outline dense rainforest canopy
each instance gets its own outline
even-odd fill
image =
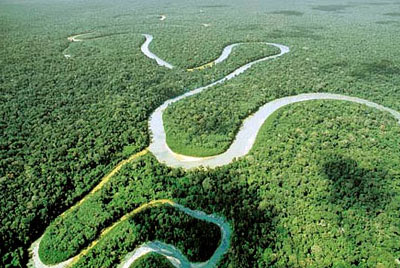
[[[140,258],[129,267],[132,268],[150,268],[154,267],[165,268],[173,268],[174,266],[164,257],[158,254],[154,253],[149,253]]]
[[[397,231],[400,225],[398,188],[400,152],[396,145],[400,140],[400,127],[390,116],[363,106],[334,101],[318,101],[310,103],[301,103],[283,109],[267,122],[258,138],[255,148],[242,160],[216,170],[182,173],[159,164],[151,155],[147,155],[125,166],[102,191],[97,193],[80,208],[92,208],[98,213],[93,217],[79,209],[54,222],[46,233],[50,240],[46,244],[58,247],[73,245],[62,238],[86,233],[86,223],[93,219],[102,218],[114,213],[112,209],[125,210],[128,194],[147,199],[150,189],[144,191],[144,184],[162,194],[148,199],[171,198],[186,206],[200,208],[207,213],[214,213],[225,216],[231,223],[234,231],[230,249],[223,262],[238,267],[256,266],[265,267],[299,266],[304,267],[320,264],[325,267],[334,265],[370,267],[378,263],[391,267],[399,248]],[[122,256],[139,245],[134,238],[149,235],[147,231],[135,228],[143,215],[116,227],[108,234],[85,256],[74,267],[107,266],[111,260],[116,264],[120,261],[117,256]],[[155,213],[163,223],[170,224],[168,215]],[[101,229],[101,223],[92,222],[90,226]],[[215,234],[214,239],[207,241],[207,245],[218,240],[219,235]],[[103,204],[110,204],[103,208],[95,208]],[[175,221],[176,228],[183,226]],[[155,238],[163,239],[159,233]],[[89,245],[87,240],[81,247]],[[154,217],[153,213],[147,215]]]
[[[259,64],[233,80],[169,106],[164,115],[168,144],[177,152],[203,156],[222,152],[229,146],[244,119],[265,103],[277,98],[307,92],[330,92],[361,97],[400,111],[400,56],[398,52],[400,20],[398,14],[400,6],[397,2],[367,3],[361,0],[343,4],[332,1],[299,1],[287,3],[276,1],[178,1],[168,4],[157,1],[49,1],[45,0],[19,1],[4,0],[0,5],[0,132],[0,267],[24,267],[29,260],[28,247],[44,233],[41,253],[47,262],[58,262],[79,253],[106,228],[130,211],[154,199],[169,198],[187,207],[223,216],[232,226],[233,234],[230,249],[221,262],[222,267],[307,267],[311,266],[326,267],[394,267],[399,264],[400,206],[400,127],[388,114],[361,105],[332,101],[318,101],[293,105],[280,110],[264,125],[250,154],[227,166],[212,170],[184,171],[163,166],[149,153],[126,165],[101,189],[64,217],[57,217],[86,194],[120,161],[147,147],[149,143],[148,119],[152,111],[166,100],[219,78],[245,63],[277,51],[259,42],[273,42],[289,45],[291,52],[278,60]],[[170,242],[195,261],[207,258],[218,245],[220,234],[216,226],[192,219],[167,206],[148,210],[120,224],[74,265],[78,267],[111,267],[121,262],[125,254],[149,239],[161,239]],[[141,54],[142,32],[155,35],[150,50],[176,66],[172,71],[161,67]],[[211,68],[187,72],[187,68],[203,65],[216,59],[226,45],[239,42],[250,43],[236,48],[226,61]],[[165,263],[165,258],[152,254],[134,263]],[[71,42],[67,38],[76,34],[91,32],[82,42]],[[160,22],[158,14],[166,14],[166,19]],[[156,223],[162,231],[151,229]]]

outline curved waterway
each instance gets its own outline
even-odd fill
[[[191,263],[182,253],[182,252],[173,246],[159,241],[154,241],[146,243],[137,248],[132,252],[127,254],[124,261],[117,267],[121,268],[128,268],[139,258],[151,252],[154,252],[164,256],[176,267],[181,268],[200,268],[215,267],[223,255],[225,254],[229,247],[230,243],[230,239],[232,231],[228,223],[223,218],[213,215],[208,215],[201,211],[189,209],[181,205],[174,203],[172,206],[194,218],[215,224],[220,228],[221,236],[220,244],[210,259],[205,262],[199,263]]]
[[[290,104],[313,100],[341,100],[365,105],[389,113],[400,122],[400,113],[394,110],[364,99],[343,95],[327,93],[311,93],[285,97],[266,103],[255,113],[245,119],[233,142],[227,151],[218,155],[207,157],[192,157],[175,153],[167,146],[166,137],[162,115],[166,108],[171,104],[183,99],[197,94],[216,85],[221,84],[241,74],[256,64],[261,62],[275,59],[282,56],[290,51],[288,47],[280,44],[270,43],[264,43],[280,49],[280,53],[253,61],[240,67],[223,78],[202,87],[197,88],[182,95],[166,101],[154,111],[149,120],[149,127],[152,137],[149,149],[159,161],[171,167],[188,169],[202,167],[213,168],[231,163],[234,159],[246,155],[253,146],[258,132],[266,119],[279,109]],[[124,262],[119,267],[128,268],[134,261],[148,253],[155,252],[164,256],[176,267],[215,267],[228,249],[232,230],[228,223],[218,216],[208,215],[201,211],[189,209],[173,202],[169,201],[174,207],[197,219],[206,221],[218,225],[221,231],[221,238],[220,245],[208,261],[201,263],[192,263],[175,247],[159,241],[154,241],[146,243],[137,248],[126,256]],[[46,268],[62,268],[70,265],[75,257],[55,265],[46,265],[42,263],[38,254],[40,239],[32,245],[33,257],[30,264],[35,267]],[[158,65],[171,69],[173,65],[163,60],[149,50],[149,44],[153,41],[153,36],[144,33],[146,39],[141,49],[146,56],[156,61]],[[224,61],[230,54],[234,47],[243,43],[237,43],[226,47],[219,58],[214,61],[215,64]],[[82,41],[75,36],[72,41]]]
[[[143,35],[146,39],[142,46],[141,45],[141,50],[145,55],[151,59],[155,60],[157,63],[159,65],[167,68],[170,69],[174,68],[175,67],[171,64],[163,60],[156,55],[150,51],[149,46],[153,39],[153,36],[148,34],[143,34]]]
[[[130,253],[128,253],[124,260],[119,266],[129,268],[131,264],[139,258],[151,252],[155,252],[164,256],[176,267],[193,267],[200,268],[215,267],[216,265],[229,248],[231,235],[232,231],[228,223],[221,217],[214,215],[210,215],[198,210],[193,210],[176,203],[170,200],[155,200],[143,205],[132,212],[124,216],[116,223],[111,227],[110,227],[106,233],[122,222],[145,209],[158,205],[163,205],[168,204],[194,218],[217,225],[220,229],[221,236],[219,245],[210,259],[205,262],[199,263],[192,263],[176,248],[172,245],[167,244],[160,241],[156,241],[148,242],[140,246]],[[39,248],[42,237],[33,243],[31,247],[32,257],[28,265],[29,267],[44,268],[64,268],[74,264],[81,256],[79,254],[63,262],[53,265],[44,264],[41,260],[39,254]],[[85,249],[86,253],[89,249]]]
[[[178,167],[188,169],[203,167],[213,168],[226,165],[230,163],[236,158],[246,155],[251,149],[254,144],[257,135],[261,127],[267,118],[279,109],[287,105],[299,102],[314,100],[339,100],[362,104],[392,114],[400,122],[400,113],[396,111],[373,102],[363,99],[344,95],[327,93],[310,93],[280,98],[270,102],[260,107],[258,111],[245,119],[233,142],[228,149],[224,153],[213,156],[205,157],[195,157],[179,154],[172,151],[169,147],[166,141],[166,136],[163,119],[163,113],[169,105],[176,102],[199,93],[218,84],[221,84],[233,78],[249,69],[255,64],[280,57],[290,51],[288,47],[280,44],[270,43],[265,43],[280,49],[280,53],[275,55],[256,60],[240,67],[220,80],[213,82],[208,85],[192,90],[182,95],[166,101],[153,112],[149,121],[149,128],[152,134],[152,138],[149,150],[154,154],[158,161],[171,167],[178,168]],[[240,45],[240,43],[234,45]]]
[[[158,65],[170,69],[175,68],[172,64],[167,62],[159,57],[155,54],[150,51],[149,46],[150,44],[153,40],[153,36],[149,34],[142,34],[145,38],[145,42],[141,45],[141,50],[147,57],[156,61]],[[236,43],[227,46],[224,48],[221,54],[218,58],[211,62],[201,66],[188,69],[188,71],[194,71],[192,70],[202,69],[207,66],[212,66],[212,65],[221,63],[227,59],[230,55],[232,52],[233,48],[242,44],[243,43]],[[269,43],[264,43],[267,44]]]

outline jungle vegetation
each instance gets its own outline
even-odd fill
[[[96,238],[102,230],[133,209],[153,199],[168,198],[188,207],[223,216],[230,222],[234,231],[231,247],[220,266],[247,267],[267,266],[320,267],[395,267],[399,262],[399,226],[400,134],[398,125],[389,115],[362,106],[337,102],[314,102],[285,107],[266,123],[258,136],[256,145],[249,155],[223,168],[188,172],[168,168],[160,164],[149,154],[126,166],[100,191],[63,218],[57,217],[91,190],[118,162],[147,147],[149,143],[147,120],[152,111],[167,99],[217,79],[252,59],[276,53],[273,49],[259,44],[239,46],[225,63],[203,71],[186,72],[186,68],[202,65],[217,58],[225,46],[232,43],[273,42],[288,45],[292,52],[278,60],[260,64],[233,80],[170,106],[164,116],[169,144],[178,152],[194,155],[210,155],[224,151],[233,139],[244,118],[268,101],[281,97],[306,92],[331,92],[361,97],[400,111],[400,56],[398,52],[399,6],[397,2],[372,3],[359,0],[343,5],[333,1],[297,1],[289,4],[278,1],[189,1],[175,1],[167,5],[158,1],[60,1],[34,0],[29,2],[5,0],[0,3],[0,138],[0,267],[25,267],[29,257],[27,248],[44,233],[42,254],[51,263],[74,255]],[[180,221],[187,222],[192,220],[166,208],[150,210],[118,226],[80,260],[76,267],[112,267],[140,242],[153,238],[166,239],[191,256],[208,256],[201,243],[206,239],[215,247],[218,240],[213,226],[206,226],[207,233],[198,233],[187,225],[179,226]],[[177,66],[172,70],[161,68],[141,53],[142,33],[151,33],[155,38],[150,50]],[[162,227],[170,226],[168,233],[185,235],[191,242],[180,241],[148,229],[156,220],[152,217],[159,217]],[[85,42],[68,42],[67,36],[93,32]],[[167,20],[160,21],[157,14],[167,14]],[[66,59],[62,52],[67,49],[72,58]],[[129,231],[138,236],[126,236]]]
[[[150,268],[154,267],[165,268],[173,268],[174,266],[164,257],[156,253],[148,253],[140,258],[131,265],[130,268]]]
[[[190,208],[225,216],[234,230],[230,249],[220,266],[247,267],[280,267],[284,266],[303,267],[317,266],[370,267],[380,264],[394,268],[398,250],[399,210],[398,180],[400,176],[399,164],[400,156],[398,144],[400,140],[400,126],[390,115],[359,105],[336,101],[312,101],[283,108],[273,115],[263,127],[253,149],[248,156],[227,166],[212,170],[202,170],[183,172],[165,167],[149,154],[126,166],[99,192],[82,207],[93,207],[96,216],[82,212],[81,216],[72,212],[63,219],[58,218],[45,233],[49,238],[47,245],[68,247],[67,237],[79,236],[86,231],[86,222],[92,221],[92,226],[97,228],[94,219],[100,219],[113,213],[113,209],[125,210],[127,206],[126,200],[130,200],[126,193],[143,199],[142,203],[146,203],[149,189],[145,190],[139,185],[147,184],[162,195]],[[113,229],[86,255],[82,257],[75,267],[111,266],[120,262],[123,256],[140,244],[134,238],[150,235],[152,239],[166,239],[160,233],[134,228],[143,216],[139,213],[139,218],[134,217]],[[169,225],[171,212],[163,214],[148,211],[147,215]],[[218,237],[216,233],[214,238],[205,242],[217,243]],[[176,228],[183,227],[177,222],[173,222]],[[48,247],[49,253],[57,251]],[[96,207],[102,204],[111,204],[103,207]],[[80,248],[89,244],[88,240]]]

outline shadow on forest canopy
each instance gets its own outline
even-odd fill
[[[292,10],[279,10],[281,11],[276,11],[269,13],[272,14],[282,15],[289,16],[301,16],[305,13],[301,12]]]
[[[331,203],[339,205],[344,209],[355,208],[361,208],[371,212],[384,208],[391,200],[391,195],[390,191],[387,191],[386,183],[387,177],[387,171],[375,168],[367,169],[359,166],[358,162],[350,158],[345,157],[341,155],[332,155],[328,157],[328,160],[322,166],[322,172],[331,182],[332,191],[328,199]]]
[[[352,71],[351,75],[361,79],[366,78],[367,78],[371,75],[383,75],[387,76],[400,75],[400,67],[396,66],[392,61],[384,59],[376,61],[363,63],[358,66],[357,66],[356,70]]]
[[[348,8],[353,6],[349,5],[346,5],[338,4],[336,5],[322,5],[314,6],[312,9],[320,11],[331,12],[339,12],[343,11]]]

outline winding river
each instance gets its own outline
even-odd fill
[[[228,150],[221,154],[208,157],[194,157],[175,153],[171,150],[166,142],[166,136],[163,119],[163,113],[169,105],[188,97],[198,94],[204,90],[225,82],[244,72],[255,64],[265,61],[275,59],[291,51],[287,46],[273,43],[265,43],[265,44],[274,46],[280,49],[280,53],[253,61],[240,67],[223,78],[208,85],[195,89],[175,98],[166,101],[154,111],[149,120],[149,128],[152,134],[152,138],[149,149],[159,161],[171,167],[189,169],[201,167],[213,168],[226,165],[230,163],[236,158],[246,155],[251,149],[259,131],[266,119],[279,109],[287,105],[299,102],[314,100],[339,100],[362,104],[392,114],[400,122],[400,113],[396,111],[373,102],[364,99],[343,95],[327,93],[311,93],[285,97],[271,101],[260,107],[258,111],[246,118],[243,123],[233,142],[228,149]],[[224,49],[222,54],[217,60],[220,62],[227,58],[231,52],[233,47],[243,44],[239,43],[228,46]],[[148,46],[152,39],[150,35],[146,35],[146,40],[145,44]],[[152,56],[145,53],[148,57]]]
[[[163,118],[163,113],[168,105],[197,94],[216,85],[221,84],[243,73],[254,65],[268,60],[272,60],[282,56],[290,51],[288,47],[280,44],[270,43],[265,44],[279,48],[280,53],[253,61],[240,67],[223,78],[209,84],[190,91],[182,95],[166,101],[153,112],[149,120],[149,128],[152,137],[149,149],[159,161],[171,167],[189,169],[201,167],[212,168],[229,164],[236,158],[246,155],[252,148],[259,130],[267,118],[279,109],[290,104],[313,100],[341,100],[365,105],[389,113],[400,122],[400,113],[394,110],[364,99],[343,95],[327,93],[312,93],[290,96],[274,100],[265,104],[256,112],[245,119],[232,144],[225,153],[209,157],[192,157],[175,153],[167,146]],[[176,267],[215,267],[229,247],[231,229],[228,223],[218,216],[208,215],[203,212],[189,209],[171,201],[174,207],[195,218],[215,224],[221,229],[221,239],[220,244],[212,257],[204,263],[190,263],[186,257],[175,247],[159,241],[145,243],[127,255],[119,267],[128,268],[134,261],[150,252],[156,252],[164,256]],[[152,35],[144,34],[146,39],[140,50],[149,58],[156,61],[160,66],[172,69],[173,65],[163,60],[149,50],[149,46],[153,39]],[[32,261],[34,267],[47,268],[55,267],[60,268],[70,265],[74,258],[56,265],[44,265],[37,254],[40,243],[40,239],[32,245],[33,256]],[[228,58],[233,48],[244,43],[237,43],[226,47],[219,58],[215,60],[210,64],[218,64]],[[72,41],[81,41],[75,36]]]

